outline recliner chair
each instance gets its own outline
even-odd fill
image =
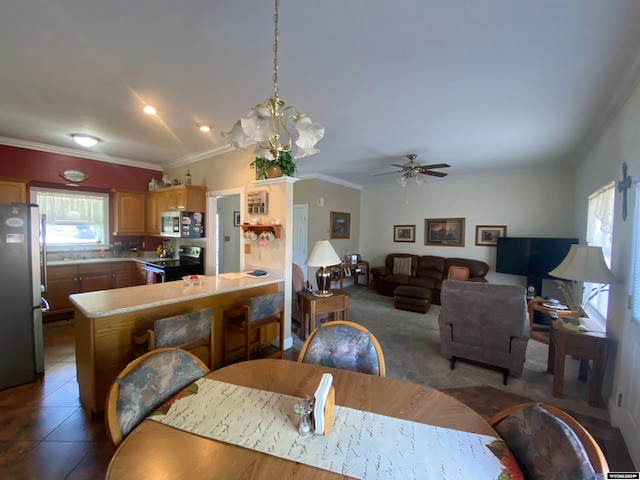
[[[441,296],[441,308],[438,320],[440,331],[442,356],[451,360],[452,370],[457,359],[461,359],[496,367],[503,371],[503,381],[506,386],[509,374],[518,377],[522,375],[530,329],[524,287],[520,286],[445,280],[442,285]]]

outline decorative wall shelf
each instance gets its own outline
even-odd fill
[[[255,231],[258,236],[263,232],[268,231],[273,233],[275,238],[280,238],[282,225],[248,225],[244,224],[240,226],[242,227],[243,233],[249,230]]]

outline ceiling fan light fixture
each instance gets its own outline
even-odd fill
[[[416,184],[422,184],[424,181],[424,177],[423,175],[418,173],[415,177]]]
[[[100,138],[93,136],[85,134],[70,134],[71,138],[78,144],[84,147],[90,148],[96,145],[102,141]]]

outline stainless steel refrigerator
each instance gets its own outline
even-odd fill
[[[41,234],[41,219],[37,205],[21,204],[16,203],[9,205],[0,205],[0,390],[34,381],[44,375],[44,364],[42,317],[43,302],[41,294],[43,289],[41,279],[46,277],[46,259],[45,248],[40,248],[44,238]]]

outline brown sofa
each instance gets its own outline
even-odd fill
[[[371,273],[376,291],[380,294],[388,296],[393,296],[395,288],[402,285],[420,286],[432,290],[432,302],[440,305],[440,293],[442,281],[446,279],[450,266],[463,266],[469,268],[469,281],[487,283],[485,277],[489,270],[489,265],[482,261],[458,258],[448,258],[437,256],[420,256],[411,254],[394,253],[386,255],[385,266],[371,268]],[[394,257],[411,258],[411,275],[393,274]]]

